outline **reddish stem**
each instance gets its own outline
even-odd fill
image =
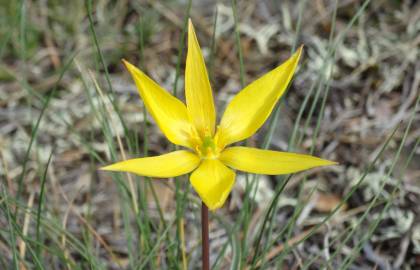
[[[202,269],[205,270],[210,270],[209,251],[209,226],[208,209],[206,205],[202,201],[201,217],[202,223]]]

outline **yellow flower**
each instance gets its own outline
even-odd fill
[[[208,208],[213,210],[221,207],[224,203],[233,186],[235,178],[235,170],[259,174],[265,174],[272,175],[293,173],[315,167],[335,164],[334,162],[307,155],[264,150],[254,148],[229,145],[252,136],[263,124],[284,92],[293,75],[302,51],[302,47],[284,63],[247,86],[235,96],[226,109],[216,129],[216,113],[211,89],[205,64],[192,23],[189,20],[188,49],[185,76],[185,87],[186,105],[166,91],[141,71],[127,61],[123,61],[133,78],[146,107],[168,140],[177,145],[184,146],[187,150],[180,150],[158,156],[132,159],[116,163],[102,168],[102,170],[129,172],[144,176],[163,178],[175,177],[192,172],[190,181],[194,188]]]

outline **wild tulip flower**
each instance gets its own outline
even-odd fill
[[[212,210],[222,207],[231,190],[235,180],[235,170],[258,174],[272,175],[293,173],[316,167],[335,164],[334,162],[307,155],[258,149],[249,147],[237,146],[228,146],[234,143],[246,139],[254,134],[263,124],[269,116],[275,105],[286,89],[295,71],[302,51],[302,46],[284,63],[247,86],[237,94],[227,106],[218,126],[216,126],[216,112],[209,80],[203,56],[191,21],[189,21],[188,38],[188,49],[185,74],[185,87],[186,105],[161,87],[154,81],[133,65],[123,59],[126,67],[131,74],[146,107],[168,140],[175,144],[187,148],[158,156],[132,159],[116,163],[102,168],[102,170],[131,172],[142,176],[161,178],[169,178],[191,173],[190,182],[207,207]]]

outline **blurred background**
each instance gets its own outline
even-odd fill
[[[323,168],[290,176],[269,177],[239,174],[232,193],[223,208],[211,214],[211,261],[214,269],[420,269],[420,121],[419,104],[420,64],[420,4],[416,1],[379,0],[221,1],[154,0],[118,1],[105,0],[91,1],[16,1],[0,0],[0,269],[200,269],[200,202],[185,177],[169,180],[146,179],[132,175],[97,172],[97,168],[121,159],[161,154],[173,149],[144,108],[133,82],[121,62],[123,58],[136,65],[170,92],[183,99],[186,29],[186,20],[191,16],[206,61],[220,117],[227,102],[244,86],[281,63],[300,45],[304,44],[304,52],[294,80],[270,119],[257,135],[248,140],[249,145],[278,150],[312,154],[339,162],[339,166]]]

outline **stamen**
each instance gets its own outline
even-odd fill
[[[218,157],[219,153],[219,152],[216,146],[212,137],[208,136],[207,136],[203,138],[202,139],[201,145],[199,145],[197,152],[203,159],[213,159]]]

